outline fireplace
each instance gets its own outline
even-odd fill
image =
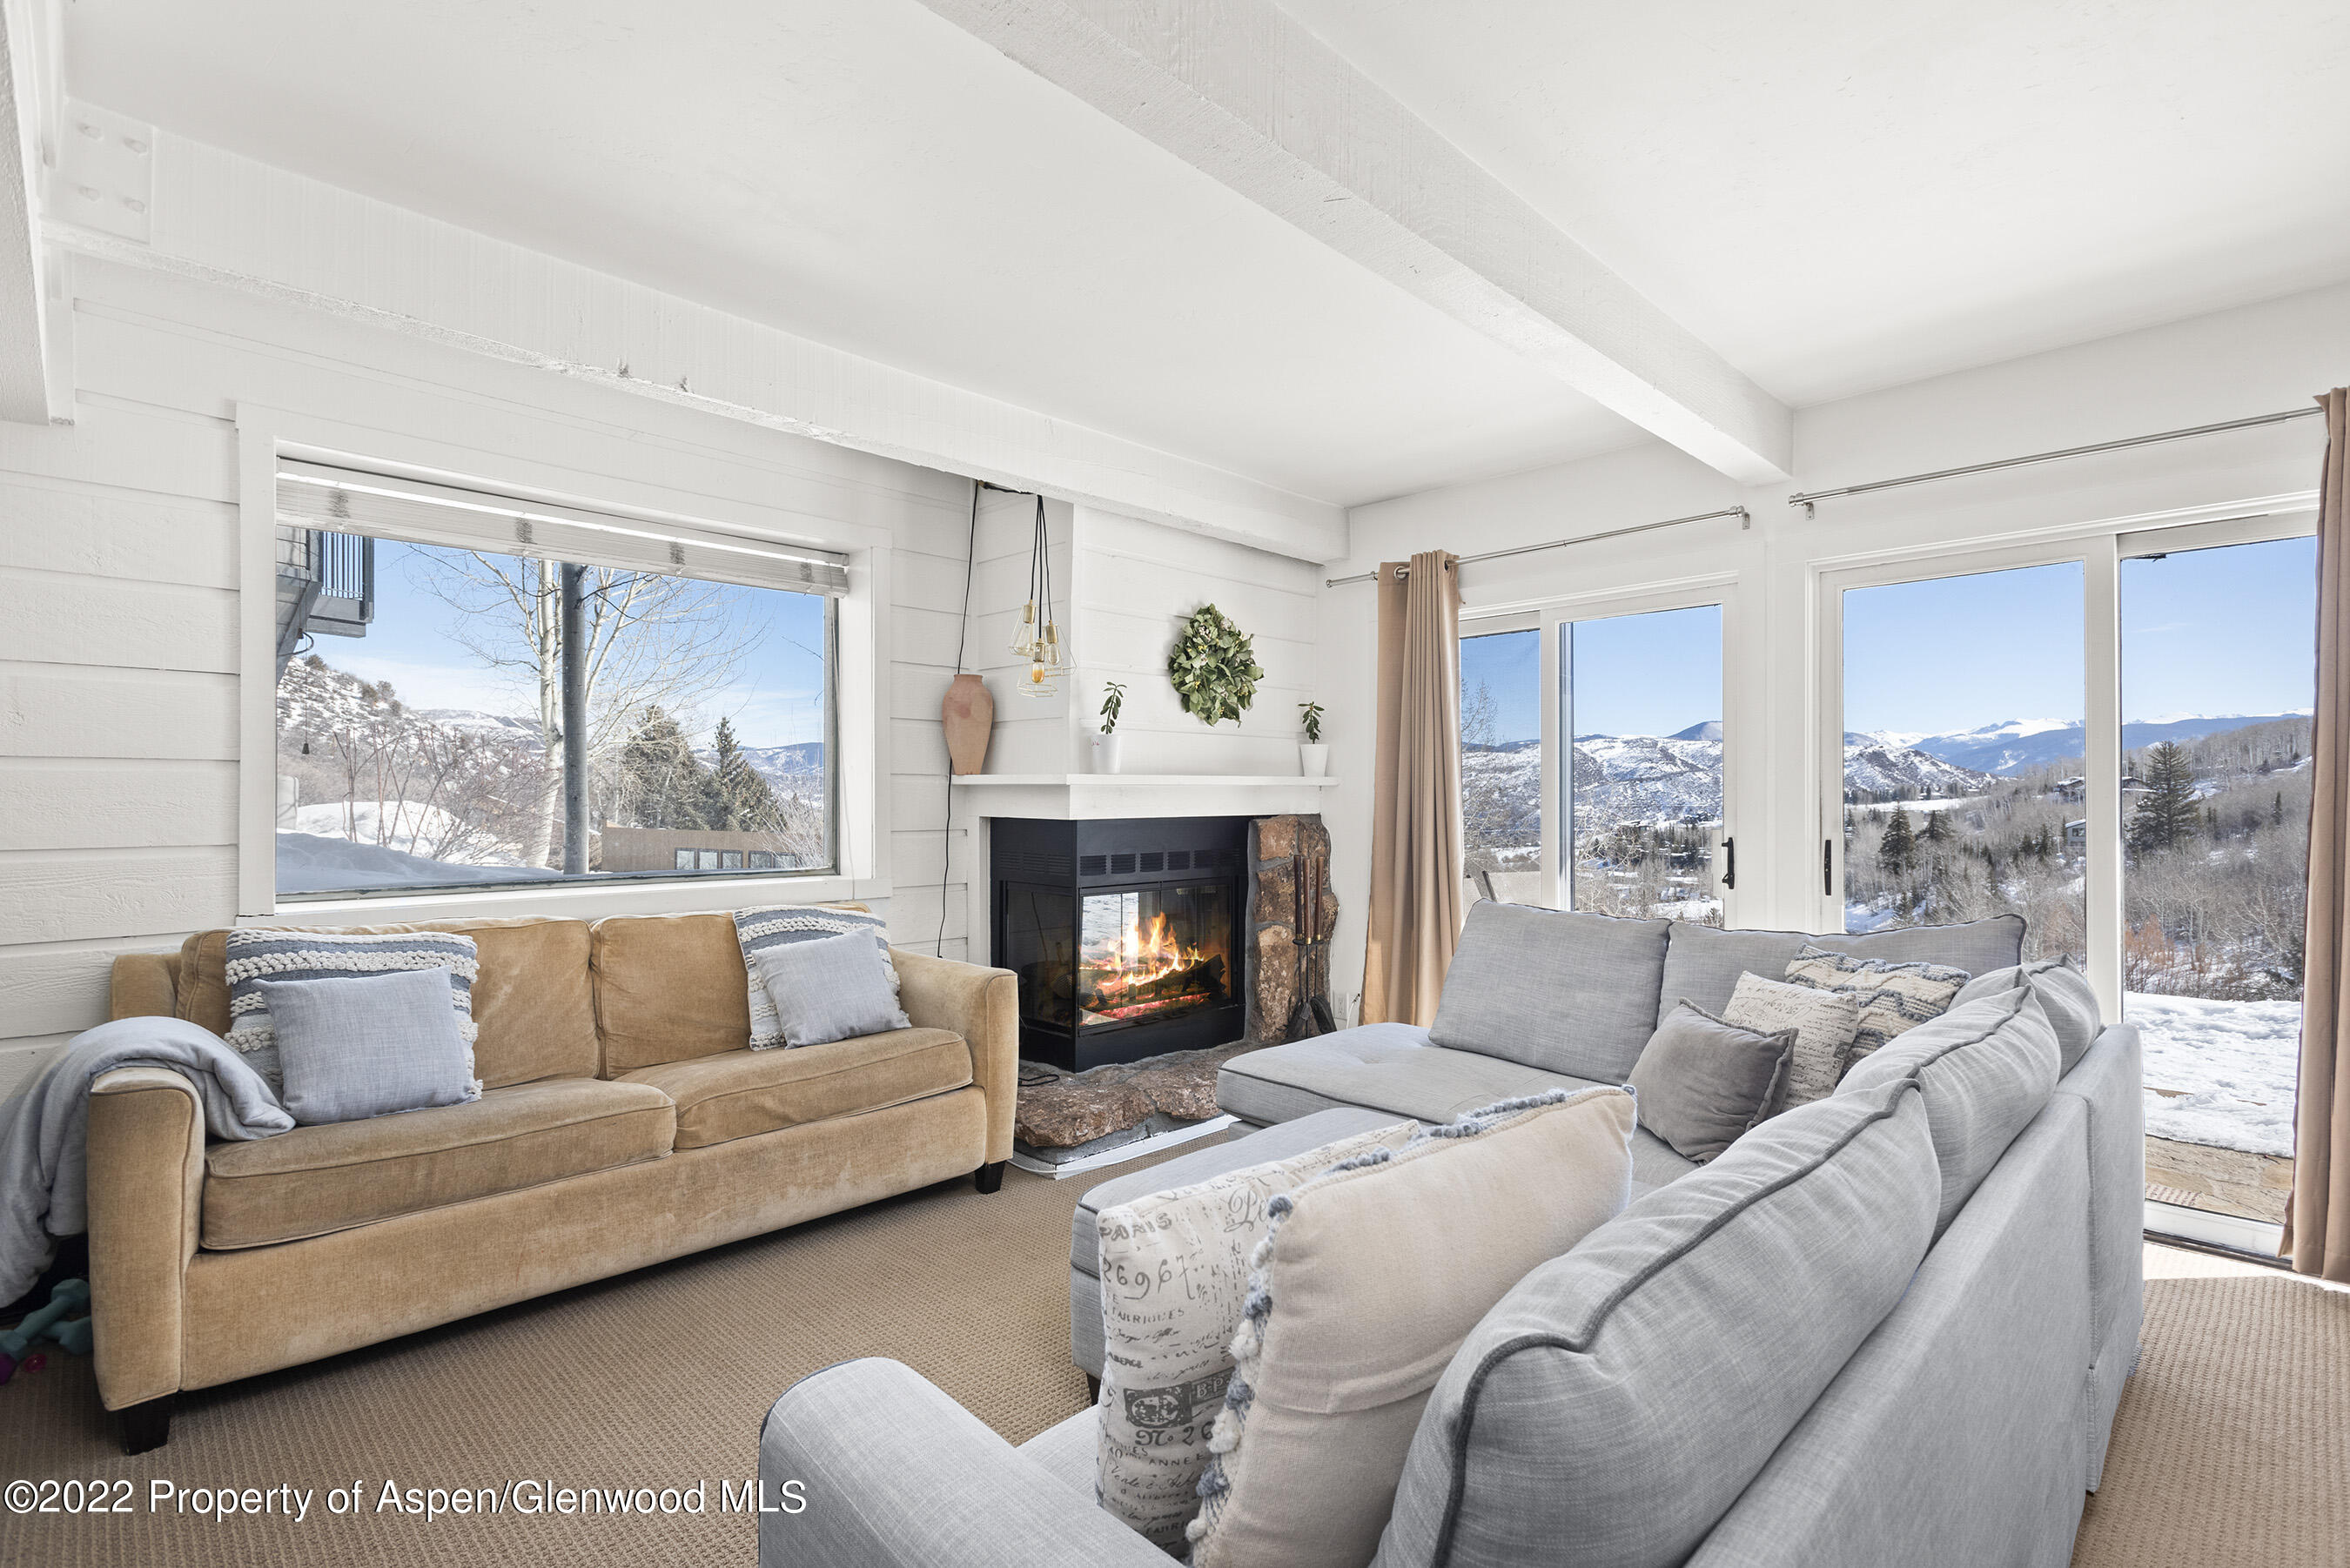
[[[1022,1055],[1074,1071],[1177,1051],[1238,1043],[1246,1030],[1243,932],[1247,817],[1191,817],[1057,821],[997,817],[992,824],[992,934],[994,962],[1016,974]]]

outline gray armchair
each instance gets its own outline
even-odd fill
[[[760,1568],[1163,1568],[1170,1558],[1100,1510],[1093,1494],[1095,1448],[1090,1408],[1016,1449],[909,1366],[888,1359],[865,1359],[835,1365],[800,1381],[775,1401],[762,1429],[759,1463],[767,1503],[775,1506],[786,1481],[798,1480],[804,1511],[764,1513],[759,1520]]]

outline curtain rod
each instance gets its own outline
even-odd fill
[[[1742,529],[1751,526],[1751,515],[1742,505],[1574,537],[1458,557],[1460,566],[1574,545],[1708,520],[1734,516],[1741,518]],[[1326,587],[1376,580],[1378,573],[1374,571],[1326,580]],[[1399,576],[1408,576],[1409,566],[1399,569]]]
[[[1804,506],[1811,515],[1814,502],[2005,469],[2277,423],[2320,414],[2323,410],[2315,405],[2305,408],[1984,462],[1821,491],[1789,494],[1786,504]]]

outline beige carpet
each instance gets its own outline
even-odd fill
[[[1066,1264],[1069,1216],[1078,1194],[1109,1171],[1055,1184],[1013,1170],[1001,1194],[980,1198],[965,1181],[299,1369],[185,1397],[171,1445],[133,1460],[114,1447],[85,1362],[64,1356],[0,1389],[0,1483],[26,1477],[132,1480],[130,1514],[72,1519],[0,1513],[0,1564],[69,1568],[83,1564],[405,1565],[751,1564],[754,1519],[720,1511],[722,1482],[753,1476],[758,1423],[775,1395],[801,1376],[841,1359],[877,1354],[909,1362],[1010,1439],[1019,1441],[1081,1407],[1084,1381],[1067,1361]],[[2350,1297],[2277,1278],[2150,1282],[2145,1364],[2125,1397],[2103,1490],[2090,1501],[2074,1562],[2091,1568],[2257,1568],[2350,1563]],[[664,1518],[421,1517],[376,1510],[383,1487],[497,1487],[527,1477],[567,1487],[706,1487],[708,1513]],[[311,1516],[212,1519],[148,1509],[151,1481],[189,1487],[313,1489]],[[359,1482],[364,1503],[357,1516],[326,1514],[327,1491]]]
[[[1071,1213],[1083,1190],[1144,1160],[1055,1182],[1010,1170],[998,1195],[978,1196],[967,1179],[287,1372],[183,1396],[170,1444],[143,1457],[124,1458],[102,1413],[87,1360],[52,1355],[50,1367],[0,1386],[0,1483],[24,1478],[131,1479],[137,1501],[128,1517],[62,1519],[0,1513],[0,1564],[79,1565],[425,1565],[745,1564],[754,1562],[754,1518],[720,1512],[721,1483],[754,1475],[757,1427],[775,1398],[800,1376],[841,1360],[877,1355],[905,1360],[1015,1443],[1082,1407],[1086,1384],[1069,1360],[1066,1283]],[[382,1487],[495,1487],[527,1477],[572,1487],[706,1487],[709,1513],[662,1518],[418,1517],[375,1510]],[[317,1490],[307,1521],[274,1516],[210,1519],[147,1511],[150,1482],[161,1477],[182,1486]],[[360,1515],[326,1516],[327,1490],[359,1482],[365,1497]]]
[[[2148,1281],[2143,1361],[2124,1392],[2101,1489],[2089,1499],[2073,1561],[2076,1568],[2338,1568],[2350,1563],[2350,1295],[2280,1276]]]

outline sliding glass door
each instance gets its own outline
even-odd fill
[[[2074,559],[1976,557],[1992,569],[1929,576],[1889,566],[1831,576],[1830,660],[1822,672],[1825,711],[1841,714],[1841,744],[1821,738],[1824,836],[1816,889],[1849,931],[1966,920],[2012,909],[2027,918],[2026,956],[2081,960],[2107,1014],[2137,1024],[2143,1044],[2148,1228],[2258,1251],[2273,1251],[2290,1184],[2303,980],[2314,629],[2314,543],[2291,514],[2197,524],[2084,541]]]
[[[2290,539],[2134,554],[2119,566],[2122,676],[2123,1008],[2142,1033],[2146,1089],[2147,1194],[2158,1203],[2264,1224],[2281,1224],[2290,1187],[2303,981],[2314,627],[2314,539]]]
[[[1842,591],[1842,734],[1839,776],[1843,929],[1849,931],[1960,922],[2014,910],[2028,919],[2027,957],[2086,954],[2084,566],[2075,561],[1850,587]]]
[[[1666,918],[1723,925],[1721,842],[1724,813],[1722,608],[1712,604],[1564,622],[1559,625],[1561,733],[1567,738],[1569,763],[1562,776],[1563,853],[1570,870],[1569,902],[1575,909],[1641,919]]]

